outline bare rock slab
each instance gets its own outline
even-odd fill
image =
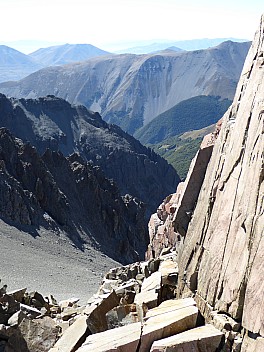
[[[159,295],[161,288],[161,273],[159,272],[154,272],[154,273],[144,280],[142,284],[141,291],[140,293],[136,294],[134,302],[136,304],[139,306],[146,304],[149,309],[156,307],[158,305]]]
[[[88,336],[85,342],[77,351],[80,352],[129,352],[136,352],[139,344],[141,333],[141,323],[134,323],[129,325],[106,331],[92,335]]]
[[[160,339],[174,335],[187,330],[192,329],[196,326],[196,322],[198,313],[197,307],[193,306],[188,307],[172,311],[168,309],[167,313],[159,314],[148,319],[144,323],[142,332],[141,341],[139,352],[149,351],[151,347],[153,342]]]
[[[153,352],[209,352],[215,352],[218,348],[221,342],[223,335],[219,330],[209,324],[204,326],[192,329],[178,334],[158,341],[155,341],[152,346],[150,351]]]
[[[62,336],[50,350],[49,352],[70,352],[74,350],[79,343],[81,339],[85,338],[85,336],[87,329],[87,317],[88,316],[84,315],[78,318],[69,328],[65,330],[64,334]]]
[[[84,313],[88,315],[87,324],[92,334],[93,333],[97,333],[102,332],[108,329],[108,327],[106,317],[106,313],[108,312],[115,307],[119,305],[119,299],[114,290],[108,297],[101,301],[101,302],[98,306],[94,306],[88,307],[84,310]]]
[[[145,320],[155,316],[164,314],[191,306],[196,306],[196,301],[192,298],[185,298],[181,299],[173,300],[168,300],[161,303],[158,307],[151,309],[146,313]]]

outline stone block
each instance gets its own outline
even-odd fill
[[[195,328],[169,337],[164,339],[159,340],[154,342],[151,348],[150,352],[191,352],[215,352],[220,346],[223,335],[222,333],[211,325],[208,324],[204,326]]]
[[[138,322],[138,317],[135,304],[128,304],[130,305],[119,306],[114,308],[108,312],[106,313],[106,317],[108,328],[109,329],[111,329],[122,326],[137,322]]]
[[[173,311],[169,311],[163,314],[159,314],[148,319],[144,323],[142,332],[141,341],[139,352],[144,352],[149,351],[154,341],[177,334],[195,327],[198,314],[198,309],[194,306],[190,306],[185,308],[184,308]]]
[[[22,303],[22,301],[24,297],[24,295],[27,289],[26,288],[22,288],[22,289],[15,290],[8,292],[8,295],[12,296],[16,301]]]
[[[177,263],[172,260],[173,259],[167,259],[169,260],[162,261],[160,264],[159,268],[159,272],[161,272],[162,281],[162,285],[174,285],[174,287],[177,283],[178,273],[178,268]]]
[[[119,306],[119,299],[114,290],[110,295],[103,300],[99,304],[98,306],[92,305],[94,306],[87,307],[84,311],[88,318],[87,320],[87,324],[91,332],[92,333],[96,333],[104,331],[108,329],[106,318],[106,313],[115,307]]]
[[[141,331],[141,323],[134,323],[129,325],[106,331],[96,334],[88,336],[86,340],[82,346],[76,351],[81,352],[136,352],[140,341]],[[50,352],[55,352],[54,350]]]
[[[165,301],[161,303],[158,307],[151,309],[146,313],[145,320],[150,319],[148,318],[154,317],[158,315],[162,315],[167,313],[191,306],[196,306],[196,303],[193,298],[183,298],[185,299],[169,300]]]
[[[78,318],[72,325],[67,328],[61,337],[56,343],[50,350],[49,352],[70,352],[75,351],[77,346],[79,346],[80,340],[82,340],[88,335],[87,326],[87,317],[88,316],[84,315]]]

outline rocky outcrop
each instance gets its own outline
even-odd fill
[[[139,128],[146,124],[158,115],[171,108],[181,101],[200,95],[213,95],[233,99],[236,87],[250,43],[236,43],[229,41],[215,47],[204,50],[184,52],[166,52],[162,54],[136,55],[116,55],[93,58],[85,62],[71,65],[43,69],[29,76],[18,82],[9,82],[0,84],[0,91],[5,94],[19,98],[35,98],[52,94],[67,100],[72,103],[81,104],[94,111],[98,111],[107,122],[117,124],[124,130],[132,134]]]
[[[114,125],[109,125],[103,121],[99,114],[88,111],[85,107],[72,105],[62,99],[56,98],[51,96],[35,100],[31,99],[25,100],[8,99],[4,95],[0,95],[0,124],[10,130],[13,135],[34,145],[41,155],[48,148],[53,151],[60,151],[66,156],[78,152],[85,161],[93,161],[94,165],[99,165],[108,179],[113,179],[116,183],[122,196],[129,194],[145,203],[147,215],[154,211],[164,196],[174,190],[179,181],[176,171],[162,158]]]
[[[263,54],[264,50],[264,16],[260,25],[249,53],[239,82],[233,104],[222,120],[222,127],[214,146],[211,158],[206,170],[203,182],[198,189],[200,192],[196,204],[190,196],[189,190],[193,185],[192,178],[195,168],[191,168],[185,184],[178,186],[177,193],[167,199],[152,218],[150,225],[151,244],[148,253],[148,257],[161,251],[162,246],[178,248],[177,262],[179,266],[179,274],[177,288],[177,297],[193,296],[203,317],[221,330],[225,329],[231,331],[229,342],[224,351],[261,351],[264,336],[263,275],[264,218],[263,213],[264,181],[264,132],[263,128],[264,118],[263,92],[264,88]],[[177,234],[181,240],[177,243]],[[188,222],[186,215],[191,215]],[[193,188],[198,196],[197,188]],[[237,333],[242,332],[241,338]]]
[[[217,124],[214,132],[204,137],[202,144],[191,164],[186,180],[178,185],[176,192],[167,197],[159,207],[156,213],[152,214],[149,223],[149,232],[150,242],[146,256],[147,259],[160,255],[160,253],[168,248],[173,248],[178,250],[186,234],[188,226],[193,214],[197,201],[201,186],[203,182],[207,166],[211,156],[214,144],[219,134],[221,128],[222,120],[220,120]]]
[[[128,195],[122,198],[115,184],[106,179],[100,168],[86,162],[78,154],[73,154],[66,158],[59,152],[48,150],[40,157],[35,148],[15,138],[5,129],[0,129],[0,215],[3,220],[19,228],[23,226],[24,230],[32,234],[33,228],[37,236],[39,226],[43,226],[48,230],[55,232],[64,231],[80,250],[85,243],[103,251],[109,256],[125,263],[142,257],[147,243],[147,237],[145,229],[144,208],[142,203]]]
[[[175,252],[171,252],[165,256],[159,257],[156,261],[138,262],[127,266],[114,268],[106,274],[97,294],[91,297],[86,305],[78,306],[78,298],[74,298],[57,302],[53,296],[43,297],[39,292],[28,292],[24,289],[8,292],[5,285],[0,291],[0,345],[5,350],[27,352],[48,351],[53,352],[94,351],[103,352],[115,350],[119,351],[144,352],[153,349],[158,340],[163,344],[166,343],[166,338],[177,339],[180,344],[183,340],[182,333],[188,343],[194,345],[202,343],[209,348],[207,352],[215,352],[219,347],[225,345],[222,339],[223,333],[209,325],[198,328],[203,322],[198,319],[198,311],[195,301],[191,298],[175,300],[175,284],[161,283],[161,273],[167,283],[169,273],[166,277],[164,269],[170,261],[175,262]],[[151,308],[147,306],[145,302],[137,300],[137,296],[156,289],[159,293],[158,298]],[[171,287],[171,296],[167,297],[168,287]],[[199,335],[196,330],[201,331]]]

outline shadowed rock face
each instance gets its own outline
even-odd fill
[[[179,181],[179,177],[175,171],[167,162],[116,126],[107,124],[98,113],[92,113],[82,106],[75,106],[70,104],[62,99],[51,96],[35,100],[31,99],[7,99],[4,95],[0,95],[0,122],[2,126],[6,127],[16,136],[31,143],[42,154],[48,148],[53,151],[60,151],[66,156],[78,152],[83,159],[100,166],[107,177],[115,181],[122,195],[130,194],[146,204],[147,215],[154,210],[165,195],[174,191]]]
[[[115,184],[106,179],[100,168],[87,163],[75,153],[66,158],[59,152],[47,150],[41,158],[35,148],[13,137],[8,130],[1,128],[0,136],[0,217],[17,228],[22,227],[26,231],[37,234],[38,227],[42,226],[54,232],[64,231],[80,250],[85,243],[100,249],[109,256],[123,262],[133,261],[138,259],[137,251],[141,257],[146,247],[147,239],[145,228],[143,204],[129,196],[122,198]]]
[[[98,111],[106,121],[120,126],[131,134],[160,114],[174,106],[181,101],[199,95],[213,95],[231,99],[233,98],[236,87],[250,43],[234,43],[230,41],[210,49],[188,52],[142,55],[120,55],[92,58],[86,62],[59,67],[50,67],[39,71],[18,82],[8,82],[0,85],[0,91],[10,96],[30,98],[35,98],[52,94],[74,103],[81,104],[94,111]]]

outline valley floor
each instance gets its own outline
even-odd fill
[[[75,247],[66,236],[55,234],[42,229],[38,230],[39,236],[35,237],[0,220],[0,276],[1,282],[0,286],[7,283],[8,291],[21,288],[27,287],[28,291],[35,290],[46,296],[51,294],[58,300],[66,299],[72,297],[79,297],[81,303],[85,304],[92,294],[96,293],[105,272],[111,268],[121,265],[110,258],[90,247],[82,251]]]

